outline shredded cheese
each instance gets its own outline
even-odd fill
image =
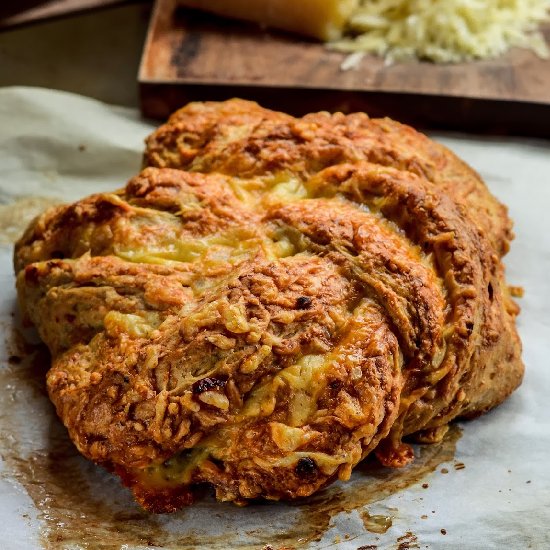
[[[498,57],[512,47],[529,48],[542,58],[549,58],[549,50],[542,34],[537,28],[539,24],[550,19],[550,0],[361,0],[360,6],[350,19],[348,36],[329,44],[329,48],[351,54],[350,58],[344,61],[341,69],[346,70],[356,67],[361,59],[357,52],[365,52],[385,56],[388,62],[417,58],[443,63],[448,63]]]

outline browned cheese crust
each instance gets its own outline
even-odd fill
[[[54,207],[35,220],[15,247],[15,265],[20,305],[52,352],[52,367],[47,376],[49,394],[78,449],[87,457],[120,475],[142,505],[153,511],[170,511],[191,502],[196,484],[212,483],[218,499],[240,503],[253,498],[286,499],[307,496],[336,479],[347,479],[355,465],[373,450],[384,465],[401,466],[413,458],[412,449],[401,441],[407,434],[426,442],[437,442],[453,418],[475,416],[502,402],[521,382],[523,369],[515,319],[518,312],[505,281],[501,258],[509,248],[512,227],[505,208],[491,195],[476,173],[443,147],[410,128],[387,119],[372,120],[363,114],[312,114],[299,119],[239,99],[221,103],[190,103],[147,139],[144,171],[118,192],[95,195],[68,206]]]

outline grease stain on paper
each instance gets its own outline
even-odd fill
[[[21,236],[28,225],[33,219],[49,207],[60,204],[60,200],[51,197],[30,196],[19,198],[13,202],[8,204],[0,204],[0,244],[10,244],[14,242]]]
[[[7,467],[4,474],[16,479],[26,490],[36,505],[42,525],[41,540],[43,547],[48,550],[63,548],[93,550],[102,550],[126,548],[194,548],[227,549],[229,541],[231,548],[260,548],[266,544],[276,549],[300,548],[321,539],[337,514],[358,512],[365,528],[374,533],[384,533],[392,526],[392,517],[383,515],[371,515],[366,507],[417,483],[425,476],[453,458],[460,431],[456,426],[451,429],[441,445],[420,446],[416,461],[402,469],[381,468],[374,460],[366,460],[357,467],[350,483],[332,485],[320,493],[299,502],[287,503],[256,503],[244,508],[222,503],[215,503],[211,495],[205,494],[194,506],[171,515],[153,515],[139,508],[117,479],[81,456],[74,447],[47,397],[44,375],[49,367],[49,355],[45,346],[28,344],[16,330],[8,343],[8,355],[22,357],[22,361],[0,366],[0,384],[12,390],[0,395],[0,438]],[[30,439],[24,421],[40,414],[44,443],[38,444]],[[405,545],[414,541],[402,540]]]

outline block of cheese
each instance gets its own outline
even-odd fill
[[[359,0],[211,0],[177,0],[180,5],[199,9],[225,16],[255,22],[265,26],[278,28],[306,35],[325,41],[335,40],[342,36],[346,23],[359,4]]]

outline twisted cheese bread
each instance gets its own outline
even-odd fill
[[[86,456],[120,475],[142,505],[153,511],[169,511],[191,502],[196,483],[212,483],[219,499],[241,503],[252,498],[285,499],[307,496],[336,479],[347,479],[355,465],[373,450],[384,465],[401,466],[413,458],[412,449],[401,441],[408,433],[425,442],[439,441],[452,418],[476,416],[503,401],[521,382],[523,368],[514,320],[518,312],[504,280],[501,256],[507,251],[512,234],[505,208],[491,195],[477,175],[449,151],[408,127],[386,119],[374,120],[362,114],[310,114],[299,120],[238,99],[222,103],[196,103],[185,106],[147,140],[144,171],[116,193],[95,195],[71,205],[52,208],[33,222],[16,246],[15,263],[20,304],[52,351],[53,361],[47,379],[50,396],[77,447]]]

